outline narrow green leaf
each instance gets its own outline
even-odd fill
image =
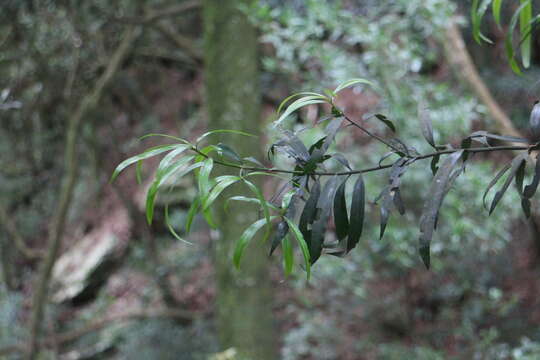
[[[138,160],[136,164],[136,176],[137,184],[142,185],[142,168],[143,162],[142,160]]]
[[[233,262],[237,269],[240,267],[240,263],[243,253],[249,242],[254,236],[260,228],[266,224],[266,219],[261,219],[251,224],[248,228],[247,227],[237,242],[235,248],[233,258]],[[273,216],[270,221],[273,221],[277,216]]]
[[[234,149],[228,145],[221,143],[220,142],[217,146],[218,150],[217,150],[219,155],[227,158],[234,161],[238,162],[242,162],[242,159]]]
[[[347,252],[353,249],[358,243],[362,233],[364,220],[365,206],[365,187],[363,179],[360,173],[354,185],[351,206],[349,233],[348,241],[347,246]]]
[[[202,167],[199,172],[198,177],[198,185],[199,193],[203,196],[205,196],[209,192],[211,185],[210,187],[210,182],[209,177],[211,172],[213,168],[213,160],[212,158],[208,158],[202,162]]]
[[[490,214],[492,213],[510,185],[514,179],[518,171],[521,167],[523,162],[525,162],[528,155],[526,152],[517,156],[512,160],[511,167],[510,171],[507,178],[505,182],[499,191],[495,195],[490,208],[489,213]]]
[[[120,163],[115,169],[111,178],[111,181],[114,181],[117,176],[126,168],[131,165],[137,162],[163,153],[175,149],[178,145],[176,144],[162,145],[151,148],[140,154],[129,158]]]
[[[308,247],[311,247],[311,227],[316,218],[317,212],[317,205],[320,195],[320,184],[317,180],[312,186],[311,190],[310,195],[304,206],[304,208],[299,221],[299,228],[302,233],[304,238],[308,245]]]
[[[499,180],[511,167],[511,162],[504,166],[490,182],[487,187],[485,191],[482,199],[484,208],[487,209],[486,200],[488,194],[491,189]]]
[[[391,131],[395,133],[396,131],[395,125],[394,125],[392,121],[388,119],[385,115],[381,114],[376,114],[373,116],[385,124]]]
[[[346,88],[359,84],[364,84],[369,85],[374,87],[375,85],[370,81],[365,79],[359,78],[353,78],[355,79],[350,79],[338,85],[334,91],[335,94]]]
[[[158,192],[162,185],[173,175],[175,175],[180,178],[195,169],[201,166],[201,163],[196,163],[186,167],[184,166],[193,159],[193,156],[184,158],[177,162],[169,166],[169,168],[165,171],[158,177],[156,177],[147,192],[146,201],[146,215],[148,224],[151,224],[153,219],[154,209],[155,200]]]
[[[242,196],[234,196],[227,199],[224,206],[225,207],[225,211],[228,211],[229,203],[231,201],[241,201],[245,202],[252,203],[259,205],[261,204],[261,202],[259,198],[254,198]],[[280,210],[279,208],[272,204],[266,201],[265,201],[267,206],[271,209],[277,212],[281,211]]]
[[[184,239],[183,238],[179,236],[172,225],[170,221],[168,209],[168,204],[166,204],[165,209],[165,222],[168,229],[171,234],[178,240],[187,244],[192,245],[194,244]]]
[[[316,262],[321,255],[328,221],[332,210],[332,205],[336,190],[338,177],[335,176],[326,182],[322,190],[317,203],[317,217],[312,226],[310,238],[310,257],[312,265]]]
[[[499,28],[501,27],[501,10],[502,0],[493,0],[492,5],[492,11],[494,19]]]
[[[286,217],[283,217],[288,224],[290,229],[295,236],[300,248],[303,255],[307,275],[307,279],[309,282],[311,271],[311,266],[310,253],[306,242],[304,238],[302,233],[294,222]]]
[[[281,102],[277,110],[277,114],[280,114],[282,110],[287,103],[294,98],[295,98],[303,96],[313,96],[314,98],[318,98],[322,100],[328,101],[329,99],[323,95],[318,93],[312,92],[300,92],[289,96]]]
[[[268,204],[261,190],[251,182],[245,179],[243,179],[244,182],[250,189],[259,200],[259,202],[262,208],[264,217],[265,217],[267,226],[266,227],[266,231],[264,237],[264,242],[269,237],[271,230],[270,212]]]
[[[185,144],[191,145],[190,144],[187,140],[181,138],[166,134],[152,133],[148,134],[147,134],[139,138],[139,140],[142,140],[151,137],[162,137],[179,141]]]
[[[189,233],[195,216],[198,212],[201,204],[200,197],[196,197],[193,201],[187,214],[186,219],[185,229],[186,233]]]
[[[274,123],[274,128],[281,124],[281,122],[295,111],[299,109],[308,105],[315,104],[324,103],[328,103],[330,102],[325,96],[323,101],[319,96],[305,96],[291,103],[281,115]]]
[[[537,189],[540,182],[540,155],[537,155],[536,160],[534,177],[530,185],[525,186],[525,188],[523,192],[524,197],[529,199],[533,197]]]
[[[433,128],[431,119],[428,112],[424,108],[423,110],[422,105],[420,105],[419,108],[419,117],[421,129],[422,134],[428,143],[434,148],[436,148],[436,147],[433,134]]]
[[[505,47],[507,58],[513,71],[520,76],[522,74],[521,70],[518,65],[515,58],[515,52],[513,44],[513,35],[517,24],[519,19],[520,19],[521,13],[525,8],[529,6],[528,1],[521,3],[519,8],[515,11],[512,17],[508,28],[506,33],[505,40]]]
[[[185,151],[191,147],[189,145],[179,144],[171,151],[166,155],[163,158],[160,162],[156,171],[156,176],[159,177],[161,173],[165,171],[173,161],[174,159]]]
[[[532,18],[532,5],[531,0],[520,0],[521,5],[522,4],[526,6],[523,9],[520,14],[520,32],[522,40],[521,41],[521,51],[522,63],[525,68],[529,68],[530,64],[531,52],[531,46],[532,38],[530,33],[531,31],[531,26],[530,22]]]
[[[219,130],[215,130],[209,131],[200,136],[196,141],[197,144],[207,137],[214,134],[221,134],[226,133],[245,136],[252,137],[256,138],[258,136],[243,131],[228,129],[217,129]]]
[[[284,263],[285,274],[288,276],[291,274],[294,266],[294,256],[292,243],[289,237],[290,236],[285,236],[285,237],[282,242],[282,247]]]
[[[455,176],[451,176],[459,160],[463,154],[463,149],[449,155],[443,162],[436,174],[433,180],[428,193],[428,198],[425,203],[420,220],[420,230],[421,234],[419,240],[419,253],[427,269],[429,269],[430,265],[430,245],[438,219],[439,211],[450,185],[451,181],[455,180]]]
[[[203,211],[207,209],[217,198],[226,188],[233,184],[242,179],[241,177],[237,176],[232,176],[227,175],[216,178],[216,185],[212,189],[206,196],[203,193],[202,207]]]
[[[349,225],[346,200],[345,194],[347,178],[346,178],[337,189],[334,200],[334,220],[336,231],[336,235],[338,240],[342,240],[348,235],[349,231]]]

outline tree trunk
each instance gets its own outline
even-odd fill
[[[215,239],[214,251],[217,279],[217,316],[219,337],[224,348],[234,347],[242,358],[262,360],[277,359],[272,316],[271,287],[268,271],[268,257],[260,239],[254,238],[243,257],[240,271],[235,270],[231,261],[234,244],[246,227],[258,218],[257,208],[249,208],[244,204],[232,204],[226,214],[221,203],[214,206],[220,230],[219,238]],[[240,4],[248,4],[249,0],[204,0],[205,78],[206,98],[210,129],[235,129],[253,133],[260,133],[260,97],[256,30],[238,8]],[[230,144],[243,156],[257,156],[261,153],[260,140],[234,135],[219,138],[224,142]],[[239,184],[231,188],[223,198],[250,190]]]

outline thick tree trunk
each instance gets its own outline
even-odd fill
[[[218,331],[223,348],[234,347],[244,358],[261,360],[277,358],[272,316],[271,290],[268,272],[268,257],[260,241],[255,238],[243,257],[240,271],[235,270],[231,261],[234,244],[246,227],[258,218],[257,209],[247,207],[243,204],[230,207],[228,213],[222,212],[222,203],[214,206],[220,227],[220,235],[215,241],[215,258],[218,291],[217,303]],[[238,7],[242,3],[248,3],[248,0],[204,0],[205,74],[206,98],[210,129],[235,129],[255,133],[259,133],[260,123],[260,93],[258,82],[257,34],[255,29]],[[231,135],[220,140],[231,145],[242,155],[257,155],[261,152],[259,140]],[[239,185],[230,190],[225,196],[250,190]]]

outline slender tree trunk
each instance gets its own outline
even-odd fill
[[[268,257],[260,241],[254,239],[243,258],[240,271],[235,270],[231,261],[234,244],[246,227],[258,218],[257,210],[243,205],[233,205],[226,214],[222,209],[222,205],[214,206],[221,232],[215,243],[215,258],[218,294],[217,299],[217,313],[219,337],[224,348],[233,347],[241,354],[240,358],[263,360],[277,359],[272,316],[271,288],[268,271]],[[256,30],[237,6],[243,4],[249,4],[249,0],[203,0],[205,49],[205,81],[209,128],[236,129],[259,134],[260,126],[260,97]],[[232,135],[220,139],[234,147],[242,156],[257,155],[261,152],[260,141]],[[239,185],[230,190],[226,196],[245,190]]]

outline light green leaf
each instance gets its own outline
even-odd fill
[[[328,101],[329,99],[323,95],[318,93],[312,92],[300,92],[289,96],[281,102],[278,108],[277,113],[278,114],[280,114],[283,108],[288,102],[294,98],[302,96],[311,96],[318,99]]]
[[[244,179],[244,183],[246,184],[259,200],[261,206],[263,211],[264,217],[265,217],[267,226],[266,227],[266,231],[264,236],[263,241],[267,240],[270,234],[271,230],[270,211],[266,200],[264,197],[264,195],[260,189],[248,180]]]
[[[529,68],[530,64],[531,52],[531,29],[532,7],[531,0],[520,0],[521,4],[525,6],[520,13],[520,24],[521,46],[521,51],[522,63],[525,68]]]
[[[498,26],[501,27],[501,10],[502,0],[493,0],[492,5],[492,10],[495,21]]]
[[[192,145],[186,140],[181,138],[166,134],[152,133],[148,134],[147,134],[139,138],[139,140],[142,140],[151,137],[162,137],[170,139],[173,139],[182,142],[182,143]]]
[[[213,158],[208,158],[202,162],[202,167],[199,171],[198,176],[198,185],[199,193],[204,197],[209,191],[211,187],[209,177],[211,172],[213,168]]]
[[[294,256],[292,243],[289,237],[289,235],[287,235],[283,240],[281,246],[282,244],[282,250],[283,254],[284,264],[285,273],[287,276],[291,274],[293,269],[294,263]]]
[[[131,165],[139,161],[155,156],[174,149],[179,145],[176,144],[162,145],[151,148],[140,154],[129,158],[120,163],[115,169],[111,178],[111,181],[114,181],[117,176],[126,168]]]
[[[261,205],[260,199],[256,198],[241,196],[234,196],[227,199],[224,205],[225,211],[228,211],[229,203],[231,201],[239,201],[257,204]],[[281,210],[271,203],[267,201],[266,200],[266,205],[271,209],[275,211],[278,211]]]
[[[171,234],[178,240],[187,244],[192,245],[194,244],[190,242],[186,240],[185,240],[179,236],[172,225],[170,221],[168,209],[168,203],[165,207],[165,222],[168,229]]]
[[[370,81],[365,79],[359,78],[355,78],[346,81],[338,85],[334,91],[335,94],[346,88],[359,84],[364,84],[372,86],[376,86]]]
[[[288,224],[290,229],[295,236],[300,248],[304,258],[305,268],[306,266],[307,280],[309,281],[311,272],[310,257],[309,250],[306,242],[304,238],[297,225],[291,220],[285,217],[284,219],[286,220]]]
[[[196,141],[197,145],[199,143],[205,138],[209,136],[214,134],[227,133],[251,137],[255,137],[256,138],[258,136],[249,133],[237,130],[223,129],[217,129],[219,130],[215,130],[209,131],[200,136]]]
[[[227,187],[242,179],[241,177],[237,176],[232,176],[227,175],[216,178],[216,185],[212,189],[206,196],[202,193],[203,197],[202,206],[203,210],[206,210],[217,198]]]
[[[290,104],[283,113],[278,119],[278,120],[274,122],[274,127],[278,126],[281,122],[295,111],[305,106],[313,104],[326,103],[331,103],[325,96],[323,101],[320,96],[307,96],[299,99]]]
[[[249,242],[260,228],[266,224],[267,220],[265,219],[260,219],[252,224],[247,228],[245,230],[237,242],[235,248],[233,258],[233,262],[237,269],[240,267],[240,263],[243,253]],[[275,219],[276,215],[270,218],[271,221]]]

